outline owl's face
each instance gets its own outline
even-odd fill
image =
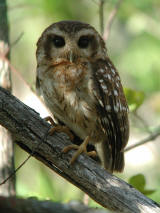
[[[95,29],[88,24],[83,23],[76,21],[62,21],[53,24],[44,31],[37,44],[38,48],[37,49],[37,58],[38,64],[52,63],[56,64],[66,61],[73,63],[80,60],[83,61],[99,58],[106,58],[106,52],[105,45],[101,37]]]

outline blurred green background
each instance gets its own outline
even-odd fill
[[[133,144],[147,136],[151,130],[154,130],[160,123],[160,0],[124,0],[113,23],[109,38],[106,44],[108,49],[108,53],[115,65],[118,69],[125,89],[131,111],[130,115],[131,133],[129,145]],[[19,37],[21,37],[11,49],[11,62],[17,71],[12,72],[13,86],[13,90],[14,94],[27,104],[39,111],[43,117],[48,113],[46,109],[39,107],[38,101],[29,87],[35,89],[36,62],[35,55],[37,41],[44,29],[52,23],[62,20],[79,20],[91,24],[100,32],[99,15],[99,0],[8,0],[8,14],[10,26],[10,39],[12,45]],[[17,174],[17,194],[24,197],[35,196],[41,199],[51,199],[55,201],[67,202],[74,199],[83,201],[84,193],[52,172],[40,163],[34,159],[30,159]],[[155,201],[160,202],[160,140],[158,137],[155,141],[134,149],[126,153],[126,165],[124,173],[119,176],[127,182],[130,178],[130,182]],[[116,0],[106,0],[104,8],[104,23],[106,24],[109,15],[115,5]],[[16,147],[15,151],[16,155],[16,167],[26,158],[26,154],[20,148]],[[96,205],[93,201],[89,201],[93,207]]]

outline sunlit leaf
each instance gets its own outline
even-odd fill
[[[145,195],[149,195],[155,192],[155,190],[151,190],[145,189],[146,187],[146,180],[144,175],[142,174],[138,174],[136,175],[131,177],[128,182],[130,184],[138,190]]]
[[[129,180],[129,184],[130,184],[134,187],[140,191],[144,190],[146,183],[146,182],[145,178],[143,174],[138,174],[134,176],[132,176]]]
[[[124,91],[126,96],[130,111],[135,111],[143,104],[145,97],[145,96],[144,92],[140,91],[138,91],[128,88],[124,88]]]

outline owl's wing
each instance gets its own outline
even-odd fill
[[[103,130],[106,136],[106,140],[102,144],[103,153],[104,157],[104,163],[108,170],[113,171],[122,171],[124,166],[124,157],[123,150],[127,143],[129,135],[128,111],[128,107],[126,101],[121,83],[119,75],[111,61],[107,58],[106,60],[98,60],[94,63],[92,67],[93,83],[93,94],[95,98],[96,102],[96,106],[97,112],[99,116],[99,120]]]
[[[40,81],[37,75],[36,80],[36,93],[40,96],[41,95],[40,86]]]
[[[42,80],[40,77],[40,73],[39,75],[40,71],[39,73],[39,68],[37,68],[36,82],[36,91],[37,95],[42,97],[43,95],[42,88],[41,84]]]

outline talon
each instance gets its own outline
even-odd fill
[[[97,155],[96,151],[89,151],[91,152],[87,152],[87,155],[91,157],[96,157]]]
[[[78,145],[72,144],[67,146],[62,150],[63,153],[67,153],[69,151],[73,149],[78,149],[80,147]]]
[[[56,126],[57,125],[52,118],[53,117],[48,116],[43,119],[50,122],[52,126]]]
[[[89,142],[90,137],[88,136],[87,136],[80,146],[73,144],[65,147],[62,151],[64,153],[66,153],[72,149],[77,149],[77,150],[74,154],[71,160],[70,159],[70,164],[73,164],[80,154],[84,152],[85,153],[89,156],[95,157],[96,156],[96,152],[95,151],[87,152],[87,146]]]
[[[72,142],[74,138],[74,135],[71,133],[69,128],[68,127],[56,124],[53,119],[49,116],[43,119],[45,119],[45,120],[50,122],[53,127],[51,127],[51,129],[49,131],[49,135],[53,135],[55,131],[56,132],[62,132],[66,133],[69,137]]]

